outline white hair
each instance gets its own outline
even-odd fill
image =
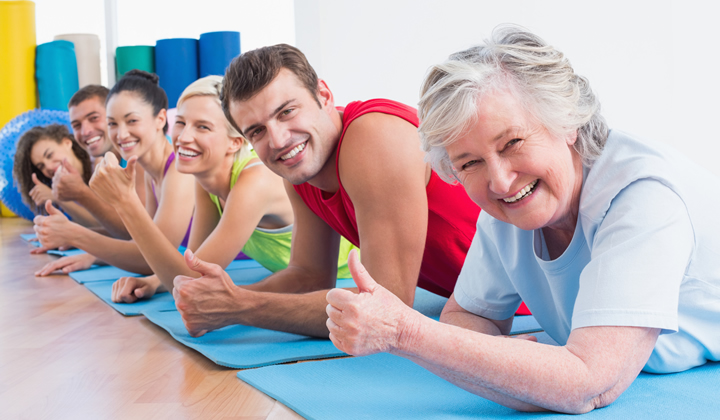
[[[177,109],[187,100],[193,97],[201,96],[214,98],[221,110],[222,108],[220,97],[220,93],[223,81],[223,77],[215,75],[211,75],[197,80],[189,85],[182,93],[177,102]],[[243,145],[235,154],[235,160],[242,159],[250,153],[250,146],[248,141],[244,137],[226,118],[224,118],[228,137],[240,137],[243,141]]]
[[[577,140],[574,146],[586,166],[591,166],[601,153],[608,135],[608,127],[600,112],[600,104],[586,78],[577,75],[564,55],[534,34],[513,24],[495,27],[490,38],[485,44],[452,54],[444,63],[433,66],[429,71],[423,83],[418,110],[421,123],[419,131],[426,159],[444,180],[455,182],[454,172],[445,147],[455,142],[477,120],[478,104],[484,93],[505,89],[511,91],[526,110],[552,133],[561,136],[577,131]]]

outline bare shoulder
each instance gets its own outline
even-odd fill
[[[282,180],[278,175],[274,173],[263,164],[259,158],[252,158],[243,169],[238,176],[235,186],[231,192],[231,194],[239,187],[244,190],[249,189],[260,192],[265,191],[269,188],[277,188],[282,191]]]
[[[353,184],[364,184],[369,185],[379,182],[385,183],[389,179],[418,178],[424,182],[426,164],[424,158],[417,129],[413,124],[399,117],[381,113],[368,113],[358,118],[350,124],[345,134],[341,148],[338,165],[342,182],[348,192],[353,188]]]
[[[349,125],[344,136],[341,153],[345,154],[346,149],[352,153],[361,152],[368,150],[383,151],[399,155],[406,151],[419,152],[420,141],[417,129],[413,124],[400,117],[383,113],[374,112],[360,116]]]

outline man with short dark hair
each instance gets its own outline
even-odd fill
[[[106,87],[99,85],[89,85],[80,89],[73,95],[68,104],[72,130],[76,140],[93,158],[100,158],[107,152],[113,150],[112,143],[106,134],[107,130],[107,124],[105,106],[105,101],[109,91]]]
[[[204,276],[198,279],[176,276],[174,293],[176,304],[191,335],[198,336],[207,331],[231,324],[243,324],[308,335],[328,337],[325,294],[336,284],[335,272],[340,234],[360,248],[364,266],[383,285],[409,305],[413,303],[416,285],[447,297],[451,294],[475,231],[475,225],[480,209],[468,197],[461,186],[444,183],[423,159],[417,128],[419,123],[415,109],[393,101],[382,99],[351,103],[344,108],[336,108],[332,93],[324,81],[320,80],[301,52],[289,45],[278,45],[244,53],[233,61],[227,70],[223,88],[223,104],[227,117],[250,142],[264,164],[286,180],[286,188],[295,213],[291,262],[288,267],[251,286],[237,287],[218,266],[200,261],[190,253],[185,254],[188,266]]]

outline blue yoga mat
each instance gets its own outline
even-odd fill
[[[237,372],[239,378],[289,407],[307,419],[326,420],[341,418],[345,420],[362,419],[407,419],[420,420],[441,419],[445,420],[460,419],[570,419],[568,415],[552,413],[526,413],[518,412],[472,394],[438,377],[411,361],[388,354],[265,367]],[[703,419],[716,418],[720,409],[720,363],[711,363],[686,372],[669,375],[656,375],[641,373],[634,383],[610,406],[582,415],[582,419]]]
[[[108,280],[90,280],[83,283],[85,287],[114,309],[123,315],[128,316],[134,316],[141,315],[146,311],[175,311],[175,305],[174,300],[171,294],[166,292],[157,294],[148,299],[144,299],[131,303],[117,303],[112,301],[112,285],[118,278]],[[268,276],[271,272],[257,264],[253,259],[252,263],[238,264],[231,264],[228,268],[227,272],[235,284],[242,285],[254,283]],[[97,277],[105,277],[106,275],[99,276]]]
[[[194,338],[189,335],[178,311],[146,311],[142,313],[149,320],[170,333],[178,342],[199,352],[218,365],[243,369],[293,361],[343,356],[346,353],[341,352],[327,339],[322,339],[241,325],[228,326],[208,333],[200,337]],[[342,279],[337,281],[340,287],[354,287],[353,279]]]
[[[79,283],[82,284],[90,282],[105,281],[111,280],[114,281],[122,277],[138,277],[142,275],[110,266],[96,266],[90,269],[72,272],[68,275],[73,279]]]
[[[71,41],[59,40],[38,45],[36,51],[36,73],[39,104],[41,108],[67,111],[67,105],[71,97],[79,88],[78,72],[74,45]]]
[[[150,310],[174,310],[175,306],[172,294],[166,292],[155,294],[151,299],[145,299],[132,303],[116,303],[111,300],[112,292],[112,286],[115,280],[104,280],[102,281],[93,281],[84,283],[85,287],[118,312],[126,316],[134,316],[141,315],[143,311]]]
[[[127,276],[132,277],[137,277],[142,275],[110,266],[93,266],[93,268],[70,273],[69,276],[79,283],[83,284],[88,282],[114,280]],[[253,260],[238,260],[230,263],[226,270],[251,269],[258,269],[265,270],[260,264]]]
[[[177,311],[147,311],[142,313],[152,322],[166,330],[179,342],[198,351],[217,364],[228,367],[245,369],[273,364],[304,360],[344,356],[346,354],[339,350],[328,340],[240,325],[229,326],[209,333],[201,337],[194,338],[189,335]],[[437,319],[448,299],[417,288],[414,307],[427,316]],[[338,280],[337,287],[355,287],[351,279]]]
[[[85,254],[86,252],[82,250],[78,249],[72,249],[63,251],[57,250],[48,250],[47,253],[53,255],[61,256],[61,257],[78,255],[81,254]]]
[[[241,41],[240,32],[226,31],[228,32],[213,32],[201,34],[199,40],[199,67],[200,77],[204,77],[210,75],[215,75],[224,76],[227,67],[235,56],[240,55],[241,47],[240,48]]]
[[[47,253],[49,254],[63,257],[64,256],[71,256],[85,253],[85,251],[78,249],[74,248],[72,249],[63,251],[57,250],[48,250]],[[25,240],[31,245],[35,247],[40,247],[41,243],[39,242],[34,234],[21,234],[21,237]]]
[[[167,94],[169,104],[169,108],[175,108],[178,100],[184,89],[193,82],[198,79],[198,40],[189,38],[175,38],[158,40],[155,47],[155,67],[156,73],[159,77],[159,81],[160,87],[164,89]]]

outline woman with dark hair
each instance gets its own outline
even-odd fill
[[[137,163],[145,170],[146,199],[145,204],[147,211],[161,231],[175,247],[186,244],[195,202],[194,191],[194,180],[192,175],[179,173],[174,165],[175,155],[166,135],[167,127],[166,113],[168,102],[165,92],[158,86],[158,76],[139,70],[131,70],[122,77],[110,91],[106,102],[108,125],[108,135],[124,159],[128,160],[128,167],[133,169]],[[153,274],[134,241],[117,240],[104,236],[71,222],[64,216],[48,205],[50,216],[36,219],[35,229],[44,248],[74,247],[87,251],[92,257],[85,255],[62,258],[45,266],[37,275],[45,275],[60,269],[66,272],[88,268],[98,260],[129,271],[144,274]],[[117,159],[110,153],[103,159]]]
[[[87,185],[91,175],[91,163],[89,155],[72,139],[72,135],[64,125],[60,124],[33,127],[22,135],[18,142],[14,162],[13,176],[18,184],[20,194],[23,200],[35,214],[44,214],[44,203],[48,200],[53,200],[74,220],[84,226],[98,226],[97,222],[85,209],[73,202],[54,200],[52,192],[52,179],[56,172],[64,167],[71,167],[80,174]]]

